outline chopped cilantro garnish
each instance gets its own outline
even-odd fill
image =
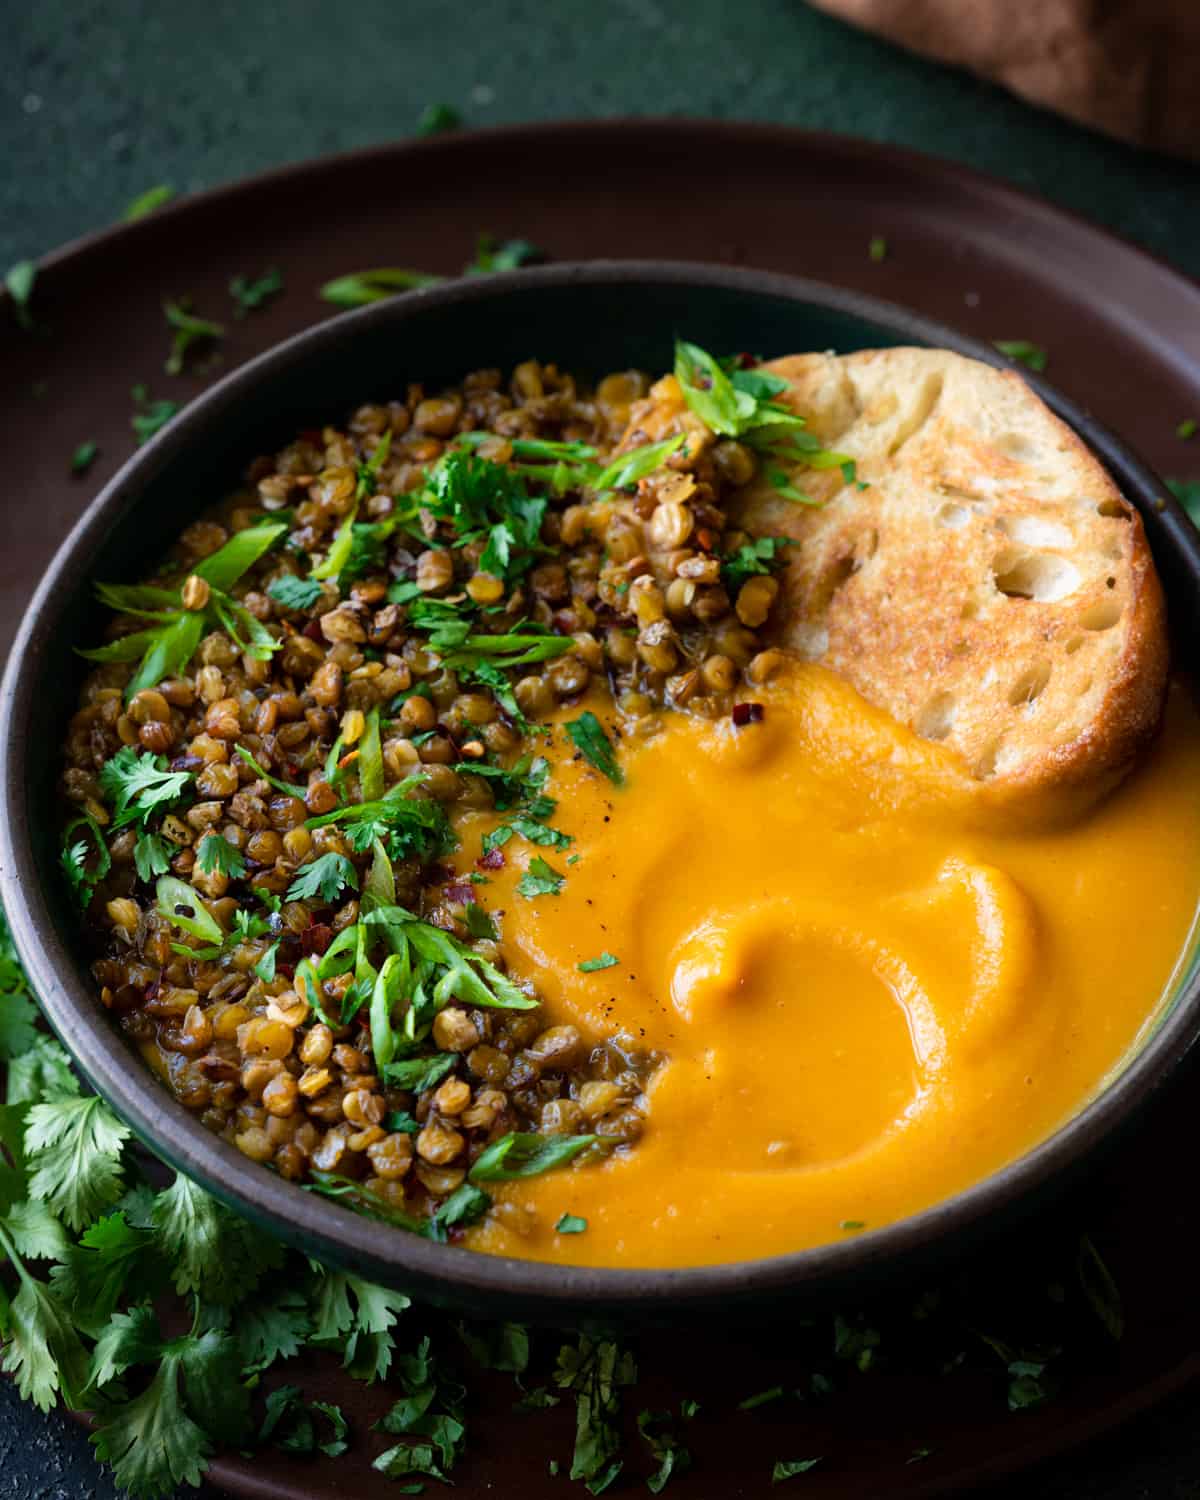
[[[468,935],[475,939],[495,940],[498,935],[492,918],[484,908],[472,901],[466,904],[465,919]]]
[[[171,847],[159,834],[145,833],[138,840],[134,849],[135,866],[140,880],[149,884],[160,875],[167,873],[170,867]]]
[[[201,872],[207,875],[217,873],[236,879],[244,875],[246,870],[245,861],[240,851],[220,833],[210,831],[198,845],[197,865]]]
[[[1200,526],[1200,480],[1185,480],[1177,478],[1168,478],[1166,482],[1172,493],[1182,506],[1194,524]]]
[[[1024,365],[1033,371],[1039,373],[1043,372],[1047,367],[1049,355],[1045,349],[1027,340],[993,340],[994,347],[1009,358]]]
[[[585,1218],[564,1212],[555,1225],[555,1231],[560,1234],[577,1234],[585,1232],[588,1226]]]
[[[793,539],[788,537],[763,536],[746,543],[725,557],[722,564],[722,576],[725,586],[731,597],[735,598],[742,585],[749,577],[769,573],[773,564],[781,561],[784,549],[794,544]]]
[[[82,474],[92,465],[100,451],[99,444],[93,440],[86,440],[78,445],[71,456],[70,469],[73,474]]]
[[[63,869],[80,905],[86,908],[90,902],[96,885],[108,874],[112,861],[99,824],[86,812],[71,820],[63,832],[64,843],[60,858]],[[91,847],[84,837],[73,841],[72,835],[79,828],[85,828],[90,836]]]
[[[683,1474],[691,1466],[691,1453],[676,1438],[672,1414],[668,1411],[642,1410],[637,1419],[639,1433],[648,1445],[652,1458],[658,1462],[658,1470],[645,1481],[651,1493],[656,1495],[662,1492],[672,1477]]]
[[[146,443],[158,433],[179,411],[178,402],[164,398],[151,400],[146,386],[140,384],[132,387],[132,396],[136,409],[130,421],[139,445]]]
[[[462,117],[456,109],[446,103],[432,103],[425,107],[418,119],[416,128],[418,135],[431,135],[456,130],[462,127]]]
[[[431,1057],[416,1058],[386,1063],[382,1069],[384,1080],[390,1087],[420,1093],[440,1083],[457,1063],[457,1055],[450,1053],[442,1053]]]
[[[597,957],[582,961],[577,966],[579,972],[588,973],[600,971],[619,965],[619,958],[605,950]]]
[[[878,263],[886,259],[888,252],[888,242],[884,236],[876,235],[869,240],[868,254],[871,261]]]
[[[30,329],[33,325],[30,303],[37,275],[37,269],[34,261],[24,260],[15,264],[6,272],[3,283],[14,304],[18,324],[24,329]]]
[[[235,317],[242,318],[249,312],[259,309],[282,291],[284,283],[282,273],[276,268],[270,268],[256,279],[250,279],[239,273],[232,278],[229,284],[229,291],[235,302]]]
[[[168,203],[174,196],[174,189],[165,183],[150,188],[135,197],[126,207],[122,216],[125,222],[132,222],[147,216]]]
[[[131,746],[123,746],[102,767],[99,778],[100,789],[114,809],[113,828],[120,828],[130,823],[136,823],[144,827],[147,818],[156,811],[162,811],[181,796],[193,777],[189,771],[168,771],[165,757],[137,751]]]
[[[222,339],[225,331],[223,325],[200,317],[192,313],[186,300],[173,301],[169,300],[163,304],[164,315],[172,332],[171,348],[165,365],[166,373],[177,376],[183,373],[187,354],[196,345]]]
[[[560,894],[566,878],[557,872],[541,856],[535,856],[530,862],[526,872],[517,884],[517,893],[529,900],[541,895]]]
[[[300,869],[288,890],[286,900],[299,901],[319,899],[328,904],[335,902],[346,889],[358,890],[358,877],[354,865],[343,855],[331,852],[323,855]]]
[[[808,1472],[821,1462],[821,1457],[797,1460],[777,1460],[772,1471],[772,1484],[778,1484],[794,1477]]]
[[[1197,433],[1197,420],[1193,418],[1188,418],[1179,422],[1175,430],[1175,435],[1182,440],[1189,440]]]
[[[474,259],[464,268],[467,275],[483,274],[515,270],[523,266],[541,261],[545,258],[544,252],[525,239],[512,239],[497,243],[493,236],[482,232],[478,237]]]
[[[568,735],[582,755],[616,785],[623,785],[623,774],[615,756],[614,750],[599,720],[591,710],[586,710],[578,720],[570,721],[565,725]]]
[[[267,590],[269,596],[286,608],[300,611],[307,610],[322,597],[323,589],[320,581],[310,578],[300,578],[288,575],[273,580]]]

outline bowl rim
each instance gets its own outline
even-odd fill
[[[684,1267],[573,1266],[487,1254],[430,1242],[354,1212],[268,1172],[207,1130],[139,1063],[100,1007],[82,967],[56,928],[34,850],[26,791],[33,750],[24,728],[60,612],[54,601],[90,584],[89,561],[114,519],[161,470],[209,433],[219,433],[223,418],[248,390],[378,325],[402,324],[413,314],[543,289],[579,286],[619,288],[634,283],[758,294],[821,307],[871,321],[891,334],[962,353],[1000,368],[1015,367],[995,350],[939,322],[879,298],[805,278],[699,262],[597,259],[446,282],[338,315],[281,342],[224,376],[130,458],[94,498],[56,552],[22,618],[0,686],[0,744],[3,756],[0,850],[5,905],[15,943],[43,1012],[89,1082],[157,1155],[282,1240],[383,1281],[406,1285],[436,1297],[536,1306],[540,1315],[645,1313],[822,1289],[887,1267],[956,1240],[1053,1181],[1122,1125],[1162,1087],[1200,1035],[1200,981],[1193,979],[1128,1063],[1100,1085],[1095,1097],[1039,1144],[975,1184],[906,1218],[843,1240],[764,1258]],[[1151,470],[1117,438],[1037,375],[1021,368],[1023,377],[1099,456],[1131,499],[1152,510],[1194,579],[1200,579],[1200,537]]]

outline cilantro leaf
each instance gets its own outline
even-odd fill
[[[155,1196],[151,1218],[155,1242],[171,1266],[177,1292],[198,1294],[212,1301],[237,1300],[252,1292],[263,1274],[282,1265],[283,1252],[278,1243],[253,1228],[180,1172],[170,1187]]]
[[[564,1212],[555,1225],[555,1232],[561,1234],[577,1234],[585,1232],[588,1226],[588,1222],[585,1218]]]
[[[64,844],[59,860],[80,906],[87,909],[97,885],[107,874],[111,867],[111,857],[100,826],[90,814],[84,813],[69,821],[63,833]],[[90,850],[87,838],[72,841],[71,835],[79,828],[87,829],[91,842]]]
[[[1184,480],[1177,478],[1168,478],[1166,482],[1172,493],[1182,506],[1194,524],[1200,525],[1200,480]]]
[[[165,183],[150,188],[135,197],[125,208],[122,217],[125,222],[132,222],[147,216],[166,204],[174,197],[174,189]]]
[[[79,1095],[80,1083],[71,1069],[70,1060],[61,1045],[48,1036],[40,1035],[26,1051],[9,1059],[6,1096],[7,1106],[37,1101],[59,1100]]]
[[[559,894],[565,882],[565,876],[556,871],[540,856],[535,856],[530,862],[525,873],[517,883],[517,893],[529,900],[542,895]]]
[[[242,1368],[249,1373],[267,1369],[280,1360],[294,1357],[300,1352],[312,1329],[307,1300],[301,1291],[294,1286],[284,1285],[265,1295],[262,1289],[239,1308],[234,1330],[239,1345]]]
[[[328,852],[300,869],[288,890],[286,898],[289,902],[319,899],[328,904],[335,902],[346,889],[358,890],[358,876],[354,866],[346,856]]]
[[[235,275],[229,283],[229,291],[235,302],[235,317],[242,318],[249,312],[260,308],[282,291],[284,283],[282,273],[276,268],[271,268],[257,278],[251,279],[240,273]]]
[[[480,1324],[476,1326],[460,1323],[456,1325],[456,1331],[475,1363],[482,1368],[519,1375],[528,1369],[531,1351],[529,1330],[523,1325],[511,1322]]]
[[[761,536],[756,538],[724,557],[722,564],[722,579],[731,598],[735,598],[744,582],[750,577],[769,573],[772,565],[782,560],[784,548],[794,544],[793,539],[786,537]]]
[[[399,1314],[411,1305],[409,1298],[403,1294],[365,1281],[352,1275],[315,1267],[318,1277],[313,1305],[314,1323],[312,1342],[341,1350],[344,1365],[355,1378],[370,1382],[388,1375],[394,1350],[392,1330]]]
[[[174,401],[163,398],[151,401],[145,385],[136,385],[132,393],[136,408],[131,423],[139,445],[146,443],[160,431],[179,411],[179,405]]]
[[[117,1200],[123,1188],[120,1158],[129,1130],[99,1097],[63,1098],[30,1107],[25,1141],[31,1156],[36,1155],[37,1165],[28,1183],[31,1196],[44,1202],[76,1232]]]
[[[595,1135],[561,1136],[544,1136],[539,1134],[510,1132],[487,1147],[467,1173],[470,1183],[505,1181],[531,1177],[565,1165],[597,1142]]]
[[[82,1331],[98,1339],[107,1327],[128,1285],[135,1284],[140,1295],[156,1293],[164,1279],[160,1261],[149,1254],[151,1241],[148,1232],[129,1223],[120,1209],[95,1221],[80,1238],[78,1245],[70,1247],[51,1270],[51,1287]]]
[[[1048,364],[1048,351],[1029,340],[993,340],[994,347],[1009,358],[1038,373],[1044,372]]]
[[[772,1484],[778,1484],[798,1475],[808,1472],[821,1462],[821,1457],[797,1460],[777,1460],[772,1471]]]
[[[16,1376],[19,1394],[43,1411],[51,1409],[59,1392],[68,1406],[79,1410],[88,1378],[88,1356],[73,1324],[51,1289],[28,1274],[6,1231],[0,1228],[0,1244],[7,1252],[21,1284],[7,1311],[8,1339],[2,1369]]]
[[[274,579],[267,589],[268,595],[286,608],[301,611],[307,610],[323,596],[323,589],[320,581],[310,578],[300,578],[288,575]]]
[[[139,838],[134,849],[134,859],[139,879],[146,883],[151,883],[160,875],[166,874],[170,868],[170,846],[165,839],[156,834],[146,833]]]
[[[12,299],[15,308],[17,321],[20,327],[27,330],[33,327],[33,320],[30,311],[30,302],[37,275],[37,267],[33,261],[24,260],[14,264],[5,274],[3,284]]]
[[[871,262],[880,263],[886,259],[888,252],[888,242],[884,236],[876,235],[871,238],[868,245],[868,255]]]
[[[99,444],[93,440],[86,440],[77,445],[73,452],[70,464],[70,470],[72,474],[82,474],[88,470],[100,452]]]
[[[571,1478],[582,1480],[594,1496],[608,1489],[622,1470],[620,1421],[621,1409],[621,1387],[631,1385],[637,1377],[633,1358],[612,1341],[595,1341],[587,1335],[580,1335],[577,1346],[566,1344],[560,1349],[555,1374],[557,1386],[576,1395],[576,1429]]]
[[[435,1086],[452,1070],[457,1061],[457,1055],[452,1053],[441,1053],[432,1057],[416,1058],[390,1062],[383,1066],[382,1073],[385,1081],[390,1087],[420,1093]]]
[[[34,1200],[26,1200],[10,1205],[4,1216],[4,1222],[19,1253],[26,1258],[58,1260],[67,1252],[69,1241],[59,1221],[44,1203]]]
[[[182,796],[192,778],[190,771],[168,771],[165,757],[135,750],[131,745],[123,747],[103,765],[99,777],[100,789],[114,809],[113,828],[118,829],[131,823],[144,824],[151,814],[163,810]]]
[[[658,1471],[647,1480],[647,1488],[654,1494],[660,1494],[673,1476],[683,1474],[691,1465],[690,1451],[679,1443],[674,1431],[672,1414],[668,1411],[643,1410],[637,1417],[638,1431],[649,1447],[652,1458],[659,1463]]]
[[[211,830],[201,841],[198,847],[197,865],[203,874],[221,873],[233,879],[241,878],[246,873],[246,864],[241,852],[220,833]]]
[[[617,762],[613,748],[599,720],[591,710],[587,710],[576,720],[567,722],[565,727],[572,741],[587,761],[598,769],[617,786],[623,784],[623,774]]]
[[[168,1494],[181,1484],[199,1485],[213,1447],[204,1430],[185,1411],[179,1388],[182,1355],[179,1350],[164,1349],[157,1371],[146,1389],[131,1400],[105,1408],[91,1439],[101,1459],[112,1467],[117,1484],[142,1498]]]
[[[186,299],[175,301],[170,299],[163,304],[164,315],[172,333],[171,345],[165,368],[167,374],[180,375],[184,372],[186,356],[195,344],[222,340],[225,331],[223,325],[200,317],[191,312]]]
[[[510,271],[545,259],[544,251],[525,239],[512,239],[497,243],[492,235],[482,232],[478,237],[474,259],[465,267],[465,274],[472,275]]]
[[[619,961],[617,957],[605,950],[597,957],[579,962],[577,966],[579,972],[587,973],[600,971],[618,965]]]
[[[459,112],[446,103],[432,103],[423,109],[417,121],[416,131],[418,135],[429,135],[460,129],[463,123]]]

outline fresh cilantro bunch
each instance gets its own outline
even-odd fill
[[[139,662],[125,693],[128,701],[137,693],[181,672],[191,659],[205,634],[215,629],[224,629],[240,651],[262,661],[279,649],[279,643],[269,630],[229,594],[236,583],[287,531],[285,522],[268,522],[238,532],[216,552],[197,563],[191,574],[207,585],[207,599],[200,608],[184,607],[181,587],[99,584],[96,591],[102,602],[119,613],[152,622],[143,629],[121,636],[101,647],[78,653],[93,662]]]

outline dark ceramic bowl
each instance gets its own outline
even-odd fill
[[[72,647],[99,637],[103,617],[91,598],[94,579],[135,580],[197,513],[232,487],[250,457],[368,399],[387,398],[413,378],[435,385],[481,366],[508,366],[534,355],[592,375],[622,367],[669,368],[676,331],[714,349],[751,349],[766,357],[806,349],[928,343],[1001,365],[997,352],[919,316],[848,291],[771,274],[679,264],[611,262],[530,270],[418,292],[335,318],[244,365],[198,399],[130,461],[94,501],[57,554],[24,618],[3,683],[0,724],[4,763],[0,848],[4,900],[20,954],[50,1022],[88,1079],[152,1150],[251,1219],[307,1252],[417,1295],[495,1314],[557,1320],[739,1315],[767,1309],[784,1295],[814,1298],[909,1274],[1028,1208],[1142,1108],[1176,1070],[1200,1031],[1200,979],[1193,959],[1152,1036],[1096,1100],[1036,1149],[968,1191],[902,1222],[828,1246],[758,1261],[682,1270],[586,1269],[495,1258],[430,1243],[364,1218],[278,1178],[208,1132],[163,1089],[108,1022],[87,971],[76,913],[59,873],[57,784],[60,746],[84,670]],[[1153,475],[1112,436],[1035,378],[1037,390],[1091,446],[1141,512],[1174,612],[1177,640],[1193,641],[1200,600],[1200,549],[1195,532]]]

